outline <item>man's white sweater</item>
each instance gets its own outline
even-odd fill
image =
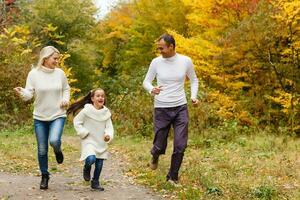
[[[69,102],[70,94],[70,87],[67,80],[66,76],[63,70],[56,68],[52,69],[44,67],[39,68],[33,68],[29,73],[27,77],[25,89],[23,88],[21,91],[21,95],[24,101],[29,101],[34,95],[34,105],[33,118],[43,121],[50,121],[56,119],[60,117],[66,117],[66,110],[60,107],[62,101]]]
[[[155,95],[154,107],[174,107],[186,104],[187,101],[184,89],[184,85],[186,76],[190,79],[191,91],[191,98],[196,100],[198,89],[198,80],[193,66],[192,61],[189,57],[176,53],[175,55],[169,58],[164,58],[161,56],[153,59],[150,66],[143,83],[144,88],[148,91],[151,92],[154,87],[152,84],[152,82],[156,76],[157,82],[157,86],[161,86],[162,90],[159,95]]]

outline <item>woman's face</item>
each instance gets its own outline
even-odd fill
[[[58,66],[59,58],[59,54],[55,52],[56,53],[54,53],[49,57],[45,59],[43,65],[48,68],[53,69],[57,66]]]
[[[91,97],[91,99],[95,108],[98,109],[104,108],[103,107],[103,106],[105,102],[105,94],[103,90],[96,90],[93,97]]]

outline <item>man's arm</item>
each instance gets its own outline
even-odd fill
[[[152,61],[149,67],[148,71],[143,82],[143,86],[150,94],[154,88],[153,84],[152,86],[152,81],[153,81],[156,75],[156,71],[154,67],[153,63]]]
[[[191,59],[189,59],[188,66],[188,68],[187,75],[190,80],[191,94],[191,99],[193,104],[197,104],[198,102],[197,96],[198,90],[198,86],[199,84],[197,76],[195,72],[193,64]]]

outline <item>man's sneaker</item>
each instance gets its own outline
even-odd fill
[[[168,179],[167,182],[171,185],[175,187],[181,187],[181,185],[180,185],[178,180]]]
[[[63,163],[64,157],[62,152],[60,150],[59,152],[55,152],[56,160],[58,164],[59,164]]]
[[[159,156],[152,156],[150,163],[150,167],[152,170],[156,170],[158,166],[158,164]]]

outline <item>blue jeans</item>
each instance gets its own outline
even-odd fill
[[[85,166],[90,167],[91,167],[91,165],[95,164],[94,174],[92,180],[95,181],[99,181],[100,174],[102,170],[103,164],[103,159],[97,159],[95,155],[91,155],[87,157],[85,161]]]
[[[34,123],[35,133],[38,145],[38,159],[40,170],[42,174],[49,174],[48,169],[48,139],[50,143],[50,144],[53,148],[55,153],[56,152],[60,152],[61,150],[61,137],[62,135],[66,117],[62,117],[51,121],[42,121],[35,119],[34,118]]]

